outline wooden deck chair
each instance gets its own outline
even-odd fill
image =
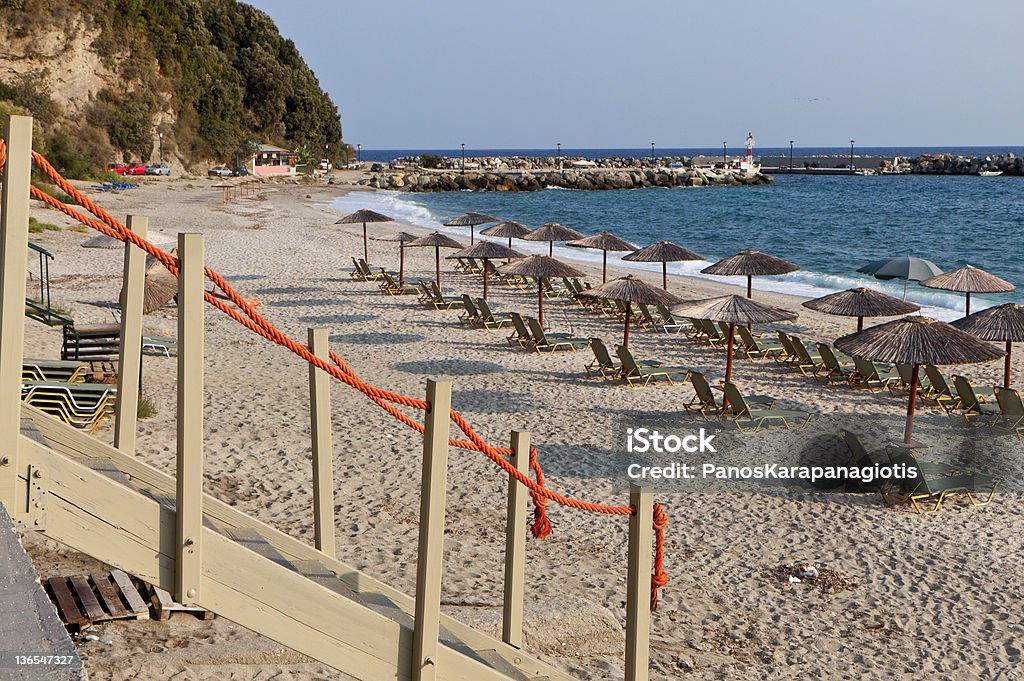
[[[378,272],[373,272],[369,264],[364,260],[358,258],[357,265],[361,271],[363,280],[368,281],[377,281],[382,278],[382,274]]]
[[[382,280],[378,287],[385,293],[389,295],[395,296],[416,293],[418,289],[415,283],[409,282],[404,282],[400,285],[392,276],[388,271],[381,270]]]
[[[437,286],[436,282],[431,281],[427,284],[430,290],[432,306],[436,309],[441,310],[448,310],[461,305],[461,300],[455,299],[450,299],[445,297]]]
[[[459,297],[463,306],[463,311],[458,314],[459,320],[471,326],[482,325],[482,315],[477,308],[472,299],[469,295],[464,293]]]
[[[748,432],[741,424],[754,425],[753,432],[757,431],[766,423],[774,421],[781,422],[787,429],[791,428],[790,421],[800,421],[798,427],[805,427],[813,416],[812,412],[796,409],[783,409],[773,406],[765,408],[754,405],[745,398],[734,383],[728,382],[723,385],[725,396],[728,401],[728,408],[723,417],[732,419],[737,428],[743,432]]]
[[[620,377],[625,380],[630,387],[634,387],[637,382],[645,387],[650,383],[660,377],[672,384],[676,381],[686,381],[693,371],[690,367],[670,367],[659,364],[655,365],[637,362],[628,348],[617,344],[616,352],[621,364],[621,370]]]
[[[876,391],[880,392],[886,389],[899,378],[891,371],[880,370],[878,365],[868,360],[860,358],[854,358],[854,371],[850,373],[848,382],[851,387],[867,389],[869,391]]]
[[[789,337],[791,345],[796,361],[790,363],[790,366],[797,368],[804,376],[816,376],[822,369],[822,360],[818,354],[809,351],[801,338],[790,335]]]
[[[690,375],[689,379],[694,389],[694,396],[691,401],[683,405],[684,410],[689,413],[697,413],[706,418],[711,415],[717,416],[721,414],[721,406],[718,402],[711,387],[703,373],[694,371]]]
[[[890,457],[893,463],[916,469],[918,475],[903,480],[894,501],[898,503],[909,503],[917,513],[933,513],[938,510],[946,498],[954,494],[964,494],[972,505],[984,505],[991,502],[1000,481],[987,475],[972,474],[950,475],[932,475],[926,472],[927,468],[910,451],[899,448],[891,448]],[[920,502],[934,502],[934,506],[923,511]],[[883,491],[883,500],[887,505],[891,502],[889,492]],[[980,500],[975,498],[975,494],[984,495],[987,490],[987,498]]]
[[[1021,432],[1024,428],[1024,404],[1020,392],[1011,388],[995,387],[995,397],[999,406],[1000,414],[992,424],[992,428],[999,427],[1013,433],[1018,440],[1022,439]]]
[[[585,370],[588,375],[600,375],[604,377],[613,376],[617,374],[621,371],[621,364],[612,359],[608,350],[601,339],[597,338],[590,338],[590,348],[594,354],[594,360],[584,366]]]
[[[578,350],[584,350],[590,347],[591,339],[576,337],[571,334],[545,332],[538,321],[533,318],[527,318],[526,321],[532,337],[534,349],[540,354],[544,349],[551,353],[560,350],[568,350],[574,352]]]
[[[948,413],[957,406],[959,401],[957,396],[948,384],[940,369],[934,365],[925,365],[924,370],[928,380],[928,386],[926,391],[922,392],[921,396],[927,399],[934,401]]]
[[[816,374],[819,378],[826,380],[831,384],[842,383],[848,383],[849,379],[848,365],[845,365],[838,359],[830,346],[824,343],[817,343],[816,345],[821,362],[820,368]]]
[[[775,359],[783,352],[783,347],[781,343],[768,341],[757,338],[750,332],[745,325],[740,324],[735,326],[736,334],[738,337],[740,350],[746,354],[747,358],[753,361],[763,361],[770,358]]]

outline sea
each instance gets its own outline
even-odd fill
[[[759,250],[797,263],[801,270],[781,277],[754,277],[754,288],[812,298],[856,286],[872,287],[923,305],[923,314],[947,321],[963,316],[964,295],[924,288],[915,282],[881,281],[855,271],[864,264],[890,256],[910,255],[930,260],[945,271],[967,264],[982,268],[1024,288],[1024,177],[929,176],[921,175],[867,176],[812,176],[779,174],[772,184],[752,187],[691,187],[601,191],[547,190],[517,193],[463,191],[446,193],[356,192],[335,199],[331,207],[343,214],[366,207],[418,226],[445,231],[468,243],[468,228],[443,228],[444,221],[467,211],[479,211],[534,227],[555,221],[588,235],[607,230],[641,247],[660,240],[670,240],[705,256],[705,262],[668,263],[669,272],[723,281],[721,277],[699,274],[711,262],[745,249]],[[1004,302],[1024,303],[1024,289],[1009,294],[972,296],[972,311]],[[555,245],[555,257],[600,263],[601,252]],[[660,273],[661,265],[619,261],[622,254],[608,253],[609,264]],[[949,151],[966,155],[988,155],[1021,149],[965,147]],[[516,240],[512,247],[524,253],[547,252],[547,244]],[[615,155],[608,150],[592,150],[591,158]],[[744,284],[744,278],[723,278],[731,283]],[[943,153],[943,148],[930,148],[926,153]],[[387,230],[383,224],[370,229]],[[564,154],[583,156],[563,149]]]

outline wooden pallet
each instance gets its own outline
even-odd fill
[[[94,623],[122,619],[148,620],[150,615],[148,606],[129,576],[121,570],[114,570],[108,573],[99,573],[87,576],[83,575],[51,578],[45,582],[46,591],[57,606],[59,614],[66,625],[82,629]]]

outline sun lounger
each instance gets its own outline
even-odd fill
[[[739,339],[740,348],[751,361],[763,361],[770,358],[776,358],[783,353],[783,347],[780,343],[763,340],[756,337],[743,325],[738,325],[734,328]]]
[[[456,299],[451,299],[447,298],[443,295],[435,282],[431,281],[427,283],[431,296],[430,303],[435,309],[442,310],[448,310],[460,306],[463,301]]]
[[[948,411],[962,415],[969,423],[972,418],[979,416],[996,416],[1001,413],[998,405],[987,403],[984,396],[980,395],[968,379],[960,374],[952,377],[958,400],[957,406]]]
[[[881,368],[871,361],[859,358],[854,358],[854,371],[849,374],[848,382],[851,387],[860,388],[880,392],[889,388],[892,383],[898,380],[898,376],[893,373],[893,369]]]
[[[573,352],[587,349],[590,345],[590,339],[577,337],[570,334],[545,332],[538,321],[533,318],[526,318],[533,343],[533,348],[539,353],[545,350],[552,352],[559,350],[569,350]]]
[[[789,363],[791,367],[796,367],[804,376],[816,376],[822,369],[822,360],[818,354],[810,352],[800,337],[788,335],[794,359]]]
[[[390,273],[382,269],[381,272],[381,282],[378,287],[385,293],[389,295],[395,296],[416,293],[418,289],[417,285],[412,282],[404,282],[400,285]]]
[[[665,305],[657,303],[656,308],[661,318],[660,327],[667,333],[677,333],[684,332],[684,330],[692,328],[689,324],[684,324],[678,321]]]
[[[505,339],[510,345],[517,346],[523,349],[531,349],[533,344],[533,339],[524,319],[517,313],[511,313],[510,318],[515,332]]]
[[[510,315],[495,314],[491,310],[488,302],[482,298],[476,298],[476,306],[480,314],[480,321],[486,329],[499,328],[506,324],[511,323],[512,319]]]
[[[45,359],[25,358],[22,363],[22,381],[48,381],[79,382],[84,381],[83,374],[89,370],[89,365],[83,362]]]
[[[631,388],[637,383],[645,387],[651,382],[663,378],[673,385],[674,381],[685,381],[693,371],[690,367],[670,367],[659,364],[655,365],[648,362],[638,362],[633,356],[630,350],[620,345],[616,345],[616,352],[621,364],[620,378],[624,379]]]
[[[1024,402],[1019,392],[1013,389],[1001,387],[995,387],[995,396],[999,406],[1000,414],[992,424],[992,428],[999,427],[1005,429],[1014,434],[1018,440],[1022,439],[1021,433],[1024,428]]]
[[[773,405],[766,408],[750,403],[733,383],[727,382],[723,387],[728,406],[723,415],[724,418],[731,418],[739,430],[746,432],[742,424],[754,424],[753,432],[757,431],[767,422],[777,421],[782,423],[787,429],[791,428],[790,421],[800,421],[799,427],[806,427],[814,413],[802,410],[777,408]]]
[[[927,389],[921,393],[922,397],[933,401],[948,412],[957,406],[959,401],[956,395],[950,387],[940,369],[934,365],[925,365],[924,369],[928,382]]]
[[[621,363],[612,359],[608,350],[601,339],[597,338],[591,338],[590,348],[594,352],[595,358],[593,362],[585,365],[585,369],[589,375],[615,376],[621,372]],[[637,365],[643,367],[650,367],[659,366],[661,362],[653,361],[636,360]]]
[[[841,383],[848,383],[850,374],[849,365],[845,365],[838,359],[830,346],[824,343],[817,343],[816,345],[821,362],[818,370],[816,376],[828,381],[830,384]]]
[[[463,311],[459,313],[459,320],[471,326],[482,325],[481,315],[469,294],[461,294],[460,299],[463,306]]]
[[[167,357],[171,357],[172,351],[176,352],[177,348],[177,340],[174,338],[143,334],[142,339],[142,352],[149,351]]]
[[[74,427],[94,432],[103,420],[107,418],[113,411],[116,390],[114,386],[105,384],[73,383],[53,381],[23,382],[21,392],[22,401],[59,418]]]
[[[872,455],[862,443],[858,435],[842,428],[840,434],[850,452],[849,465],[862,469],[869,468],[878,468],[879,464]],[[846,487],[847,491],[864,492],[881,492],[888,481],[877,475],[871,482],[865,482],[861,480],[848,480]]]
[[[917,513],[932,513],[938,510],[945,499],[952,494],[964,494],[972,505],[984,505],[991,501],[1000,481],[986,475],[969,474],[951,475],[936,475],[925,472],[929,469],[923,462],[919,462],[912,452],[899,448],[890,448],[890,458],[894,464],[901,464],[918,469],[918,476],[903,480],[894,502],[903,503],[910,503]],[[921,501],[934,502],[934,506],[926,511],[921,509]],[[890,504],[890,491],[883,490],[883,502]],[[983,501],[976,499],[974,495],[978,493],[984,495],[987,490],[987,497]]]
[[[694,397],[689,403],[683,405],[685,411],[689,413],[698,413],[706,417],[710,415],[720,416],[722,412],[722,407],[716,397],[712,388],[703,373],[694,371],[689,378],[695,392]],[[757,395],[746,396],[747,402],[765,408],[770,408],[776,400],[772,397]]]

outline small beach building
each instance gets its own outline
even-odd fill
[[[259,176],[286,175],[295,175],[299,157],[298,153],[267,143],[260,145],[253,158],[253,174]]]

